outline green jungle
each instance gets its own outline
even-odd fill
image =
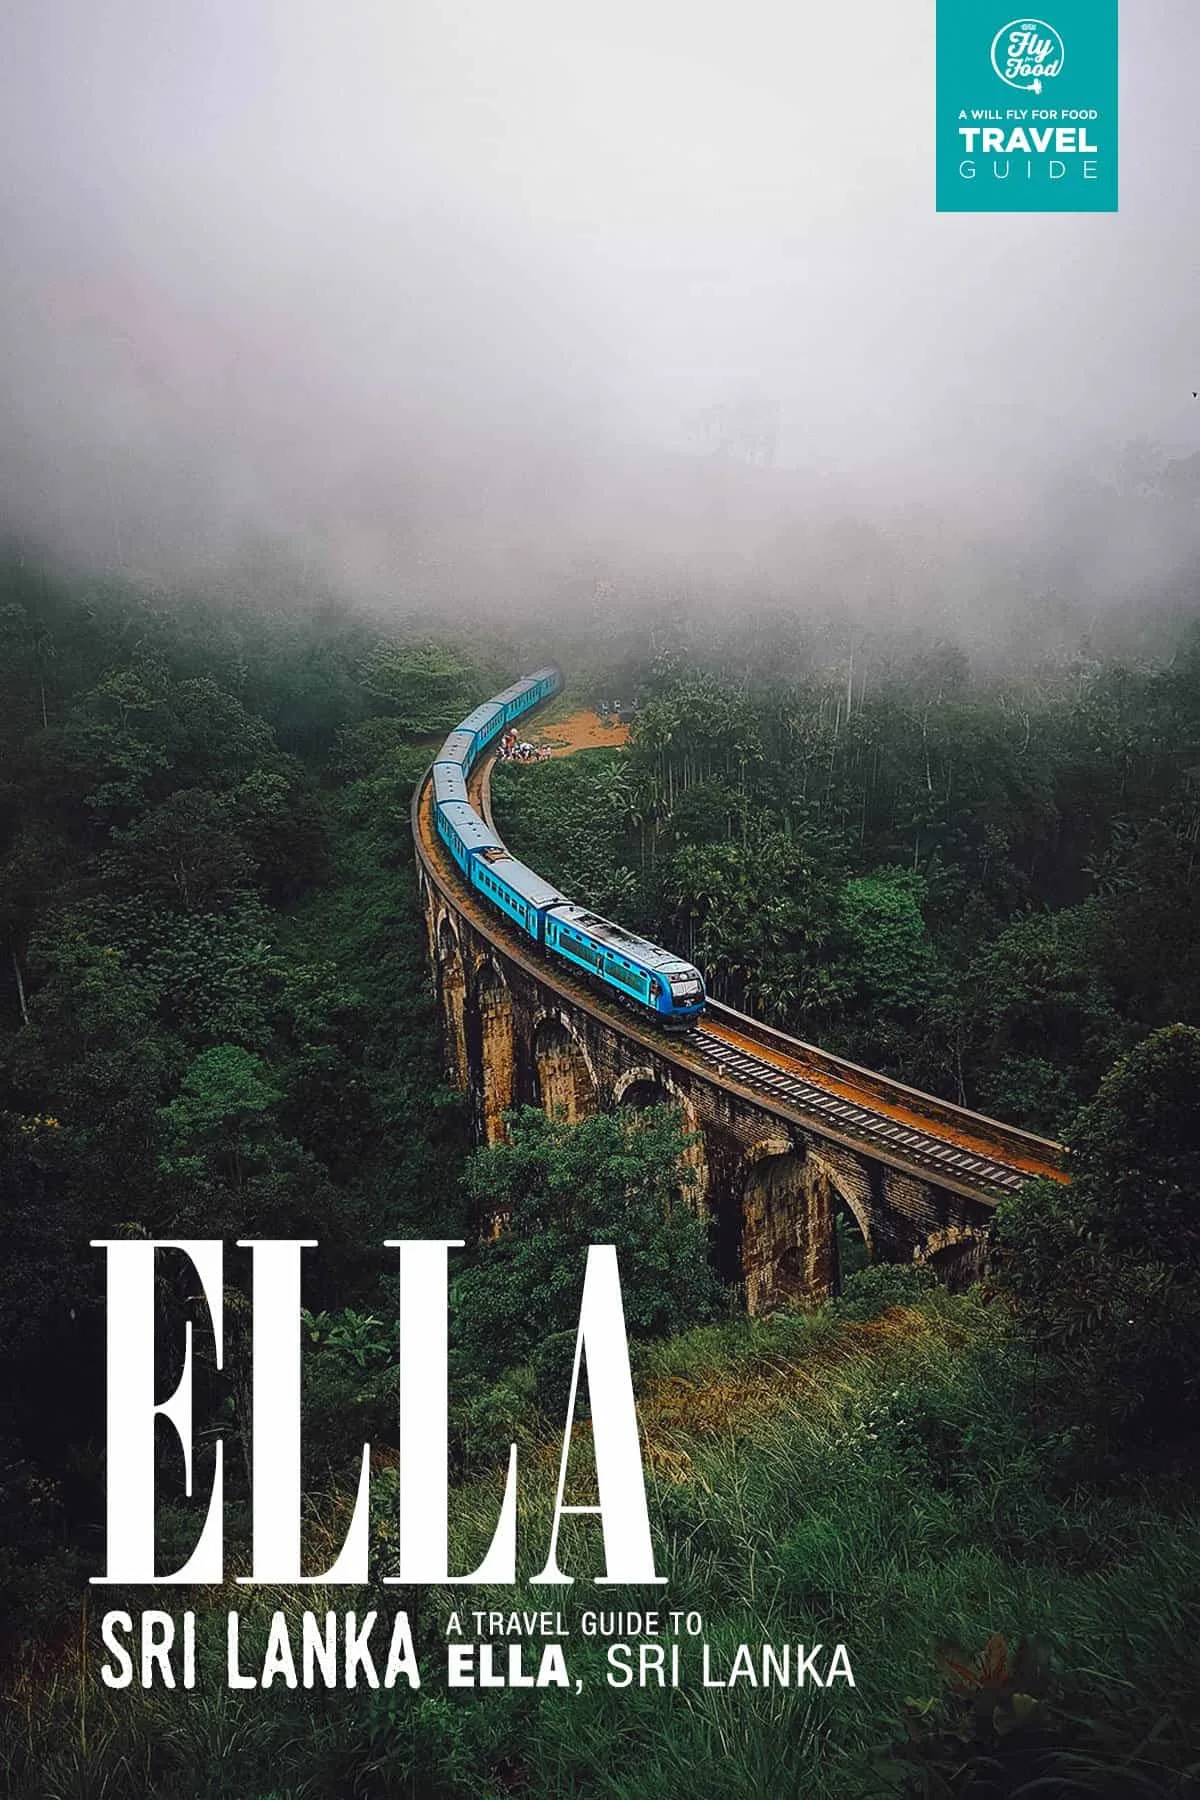
[[[829,1797],[1187,1796],[1200,1789],[1200,632],[1183,626],[1143,655],[1079,647],[1000,673],[935,639],[866,643],[750,607],[724,628],[662,608],[588,633],[386,620],[326,602],[270,607],[58,577],[13,553],[0,568],[0,1087],[6,1267],[0,1294],[1,1789],[15,1800],[497,1800],[590,1794],[616,1800]],[[717,996],[831,1050],[1069,1145],[1071,1185],[1032,1182],[998,1209],[988,1282],[952,1295],[917,1268],[868,1264],[843,1223],[845,1281],[828,1304],[748,1319],[714,1277],[705,1223],[687,1203],[686,1133],[671,1109],[599,1115],[573,1126],[523,1110],[500,1145],[472,1149],[464,1103],[445,1078],[410,841],[409,800],[440,736],[482,699],[554,655],[568,681],[548,718],[620,707],[630,743],[496,772],[496,817],[511,846],[575,897],[695,959]],[[227,1565],[244,1572],[249,1534],[249,1260],[235,1238],[315,1238],[305,1271],[306,1545],[320,1567],[341,1542],[361,1444],[372,1443],[372,1566],[385,1576],[395,1557],[395,1237],[463,1237],[452,1286],[452,1505],[456,1566],[466,1569],[495,1526],[507,1445],[519,1445],[523,1571],[543,1562],[586,1245],[618,1244],[658,1565],[669,1584],[654,1594],[591,1586],[601,1557],[595,1521],[569,1520],[559,1560],[579,1577],[561,1607],[696,1609],[717,1667],[746,1643],[847,1645],[856,1685],[609,1687],[603,1642],[571,1632],[566,1656],[583,1689],[449,1690],[442,1675],[451,1610],[544,1606],[546,1590],[119,1590],[88,1585],[104,1561],[104,1281],[98,1238],[223,1238],[228,1247],[225,1367],[202,1325],[194,1337],[199,1494],[224,1437]],[[223,1683],[226,1612],[261,1644],[273,1610],[406,1608],[423,1670],[422,1688],[231,1691]],[[203,1677],[193,1691],[103,1685],[100,1613],[195,1609]],[[184,1321],[202,1317],[185,1277],[160,1257],[161,1392],[177,1381]],[[160,1479],[161,1566],[183,1563],[198,1530],[177,1455]],[[589,1434],[582,1430],[571,1473],[586,1487]],[[489,1240],[478,1221],[500,1209],[511,1225]]]

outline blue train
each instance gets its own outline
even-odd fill
[[[549,954],[559,958],[647,1012],[668,1030],[685,1029],[703,1014],[705,986],[698,970],[672,953],[571,902],[551,884],[513,856],[468,801],[467,778],[480,753],[508,725],[559,688],[562,681],[556,668],[542,668],[475,709],[446,739],[432,767],[434,814],[437,833],[470,886]]]

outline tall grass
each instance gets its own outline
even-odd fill
[[[897,1788],[903,1772],[883,1754],[910,1716],[935,1709],[943,1692],[934,1647],[947,1638],[976,1651],[994,1634],[1043,1644],[1060,1713],[1102,1723],[1108,1785],[1075,1792],[1143,1792],[1131,1761],[1150,1738],[1161,1761],[1180,1769],[1190,1757],[1194,1696],[1200,1692],[1200,1534],[1194,1500],[1166,1483],[1105,1494],[1062,1486],[1059,1446],[1039,1440],[1028,1417],[1036,1371],[993,1310],[938,1294],[863,1320],[828,1311],[706,1328],[639,1354],[638,1382],[658,1565],[669,1585],[655,1592],[592,1587],[372,1593],[382,1614],[408,1606],[426,1676],[421,1692],[227,1693],[221,1683],[225,1609],[241,1609],[249,1636],[275,1605],[367,1608],[361,1591],[171,1596],[201,1609],[201,1664],[211,1675],[194,1694],[107,1690],[98,1683],[94,1641],[86,1674],[76,1644],[28,1667],[6,1706],[0,1784],[18,1800],[163,1799],[314,1800],[318,1796],[448,1796],[448,1800],[585,1794],[632,1800],[683,1792],[692,1800],[777,1800],[792,1794],[850,1800]],[[699,1640],[684,1639],[681,1688],[614,1689],[605,1682],[605,1645],[578,1634],[582,1610],[699,1610],[715,1668],[727,1668],[739,1643],[847,1644],[857,1686],[706,1689],[699,1684]],[[561,1607],[574,1627],[566,1655],[584,1691],[447,1691],[439,1674],[448,1613]],[[524,1570],[535,1573],[545,1556],[559,1445],[549,1437],[526,1445],[519,1520]],[[499,1481],[473,1482],[455,1495],[459,1567],[485,1547],[498,1515]],[[566,1519],[559,1563],[582,1575],[602,1567],[596,1523]],[[589,1438],[581,1432],[572,1450],[572,1485],[588,1486]],[[394,1470],[377,1472],[382,1531]],[[105,1599],[136,1611],[147,1595]]]

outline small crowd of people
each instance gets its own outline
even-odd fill
[[[499,760],[526,762],[548,760],[551,756],[551,746],[545,743],[537,745],[529,741],[520,739],[519,735],[515,728],[510,727],[501,737],[498,750]]]

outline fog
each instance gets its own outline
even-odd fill
[[[602,9],[520,0],[151,4],[149,0],[9,0],[1,86],[0,529],[73,562],[140,580],[217,580],[234,567],[399,608],[540,605],[582,569],[627,595],[674,583],[733,596],[754,585],[799,606],[838,599],[867,615],[887,608],[986,633],[1000,608],[1054,595],[1082,619],[1150,602],[1189,605],[1200,496],[1200,356],[1194,312],[1200,245],[1191,122],[1200,25],[1192,0],[1145,0],[1123,20],[1121,213],[1114,216],[937,216],[933,199],[933,8],[863,0],[822,8],[801,0],[612,0]]]

